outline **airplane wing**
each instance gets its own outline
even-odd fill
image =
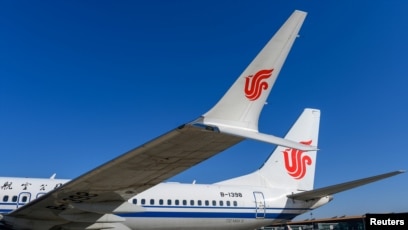
[[[120,204],[141,192],[177,174],[186,169],[239,142],[244,139],[236,136],[222,134],[216,131],[206,129],[188,124],[171,131],[166,134],[151,141],[122,155],[103,165],[67,183],[58,189],[51,192],[9,214],[9,218],[17,219],[29,217],[31,219],[44,219],[56,221],[64,220],[61,216],[62,212],[72,209],[74,207],[80,210],[87,210],[93,208],[87,206],[98,204],[112,210],[104,210],[110,213],[116,210]]]
[[[400,171],[396,171],[383,174],[366,178],[361,179],[343,183],[339,184],[308,191],[298,193],[289,195],[287,197],[292,199],[299,200],[304,200],[304,201],[322,198],[323,197],[328,196],[347,190],[367,184],[393,176],[406,172],[402,170],[398,170]]]
[[[61,229],[94,229],[107,229],[125,220],[113,214],[115,212],[125,213],[129,211],[141,210],[144,208],[126,202],[132,197],[234,145],[243,140],[248,138],[308,151],[316,150],[316,146],[303,145],[292,141],[258,132],[258,122],[259,116],[272,87],[306,16],[305,12],[295,11],[244,71],[224,96],[212,109],[196,120],[179,127],[116,158],[100,166],[4,216],[2,221],[13,226],[14,229]]]

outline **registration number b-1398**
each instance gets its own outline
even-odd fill
[[[220,192],[220,196],[223,197],[231,197],[229,198],[243,197],[242,193],[238,192]]]

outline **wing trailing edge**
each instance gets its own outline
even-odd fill
[[[306,145],[298,142],[268,134],[262,133],[255,131],[244,129],[237,127],[233,127],[220,125],[214,126],[210,125],[206,125],[201,122],[197,122],[190,123],[195,126],[203,127],[208,130],[209,129],[214,130],[223,134],[232,135],[238,137],[264,142],[270,144],[276,145],[289,148],[292,148],[304,151],[315,151],[319,149],[316,146]]]

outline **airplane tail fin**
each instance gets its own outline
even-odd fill
[[[260,113],[275,81],[302,25],[307,13],[296,10],[287,20],[278,31],[249,65],[218,103],[211,109],[203,115],[204,119],[204,123],[208,124],[219,125],[234,127],[251,131],[258,131],[258,121]]]
[[[311,151],[305,152],[300,150],[278,146],[273,152],[269,158],[260,169],[259,173],[271,183],[281,186],[285,186],[295,188],[299,190],[308,190],[313,189],[315,173],[316,159],[317,151]],[[320,119],[320,110],[314,109],[305,109],[284,138],[308,145],[318,146],[318,138]]]
[[[278,146],[272,153],[261,168],[253,173],[217,183],[218,184],[250,185],[255,186],[282,187],[300,190],[309,190],[313,189],[316,161],[316,151],[304,151],[293,148]],[[317,146],[318,142],[318,138],[320,118],[320,110],[314,109],[305,109],[285,137],[286,139],[301,143],[305,145],[312,145]]]

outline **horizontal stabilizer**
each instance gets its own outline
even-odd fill
[[[286,197],[298,200],[311,200],[316,199],[337,193],[354,188],[360,186],[380,180],[393,176],[406,172],[403,170],[400,170],[396,171],[379,175],[361,179],[330,186],[308,191],[289,195]]]

